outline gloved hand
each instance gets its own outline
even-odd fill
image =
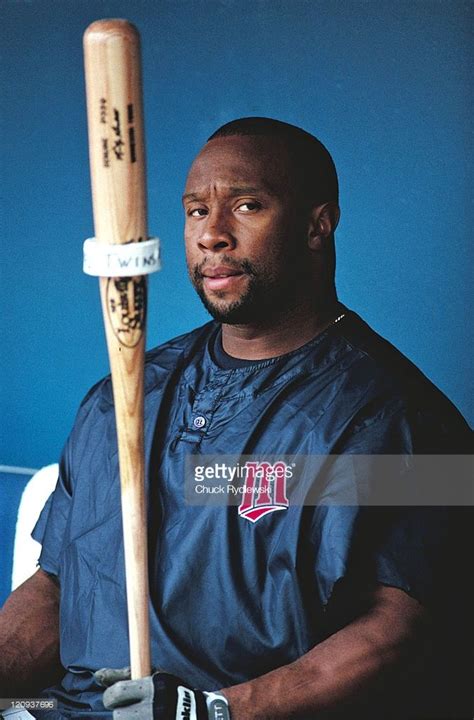
[[[222,694],[204,692],[193,689],[177,677],[160,671],[139,680],[130,680],[130,668],[116,669],[103,668],[94,674],[96,682],[106,687],[103,697],[103,704],[108,709],[113,709],[113,720],[231,720],[227,701]]]

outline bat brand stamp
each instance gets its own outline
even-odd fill
[[[123,346],[131,348],[137,345],[144,331],[146,315],[146,279],[142,277],[109,278],[107,283],[106,302],[108,314],[115,336]]]

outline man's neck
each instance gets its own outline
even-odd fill
[[[337,317],[344,312],[344,307],[336,301],[319,312],[300,313],[296,316],[292,314],[264,324],[222,325],[222,343],[224,351],[229,355],[236,358],[252,360],[263,360],[286,354],[301,347],[314,338],[332,324]]]

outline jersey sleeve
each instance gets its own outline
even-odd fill
[[[69,472],[69,440],[64,450],[60,461],[58,482],[54,491],[49,497],[32,532],[32,537],[41,544],[42,548],[38,563],[45,572],[58,576],[59,572],[59,560],[63,545],[72,499],[72,493]]]
[[[103,381],[92,388],[81,403],[72,431],[64,447],[59,464],[59,475],[56,487],[46,503],[32,532],[32,537],[41,544],[42,548],[38,563],[45,572],[58,576],[62,554],[68,541],[68,529],[74,504],[76,479],[75,474],[76,469],[90,454],[92,429],[98,414],[97,407],[101,402],[101,397],[105,394],[100,392],[105,383]],[[81,514],[87,516],[88,510],[85,506]],[[88,520],[84,516],[84,523]]]
[[[350,588],[348,594],[353,597],[378,583],[401,589],[426,606],[439,605],[460,586],[465,572],[459,566],[459,559],[466,542],[466,508],[444,507],[434,504],[398,504],[396,489],[414,480],[410,475],[410,463],[405,462],[416,448],[416,430],[402,401],[392,400],[364,409],[341,440],[337,454],[332,459],[320,500],[313,517],[313,535],[316,553],[315,570],[318,587],[324,605],[328,604],[336,587]],[[380,490],[381,482],[387,493]]]

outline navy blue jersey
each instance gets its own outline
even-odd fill
[[[149,524],[152,664],[184,678],[191,685],[210,691],[248,680],[296,660],[335,630],[329,607],[336,583],[349,577],[354,595],[376,581],[397,587],[427,603],[436,593],[442,547],[448,531],[434,509],[376,513],[374,508],[328,504],[284,506],[250,520],[237,506],[188,505],[184,492],[185,462],[188,455],[300,455],[465,452],[469,429],[455,408],[411,363],[352,312],[300,349],[283,356],[232,369],[220,369],[209,350],[219,327],[213,322],[147,353],[145,376],[145,438]],[[99,718],[101,690],[94,685],[92,672],[101,667],[121,667],[129,663],[118,460],[111,383],[105,378],[85,398],[61,459],[59,482],[33,533],[42,544],[40,567],[60,578],[61,660],[67,671],[61,687],[51,691],[69,707],[94,711]],[[348,476],[343,482],[354,485],[358,479]]]

